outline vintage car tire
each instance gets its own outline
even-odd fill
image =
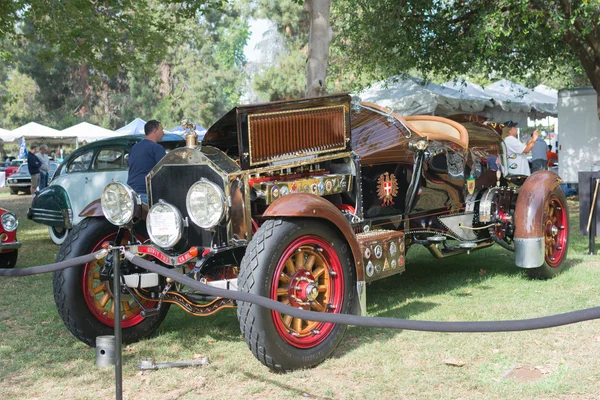
[[[569,228],[569,216],[566,198],[560,187],[556,187],[549,195],[547,200],[542,222],[544,235],[545,247],[545,258],[544,263],[540,268],[527,269],[529,277],[536,279],[550,279],[561,273],[565,263],[568,250]]]
[[[16,188],[10,187],[10,194],[13,195],[18,195],[19,191],[18,188]]]
[[[17,260],[18,256],[18,250],[14,250],[14,251],[6,253],[0,254],[0,268],[14,268],[16,265]]]
[[[57,245],[62,245],[64,242],[70,230],[66,228],[57,227],[51,226],[49,226],[48,229],[50,237],[53,243]]]
[[[97,264],[92,263],[55,272],[53,278],[54,298],[59,313],[70,332],[80,340],[90,346],[95,347],[96,336],[110,335],[114,333],[113,317],[109,314],[105,316],[101,313],[102,309],[96,298],[91,295],[91,289],[95,289],[102,285],[91,286],[95,280],[94,276],[89,275],[90,268],[96,267]],[[104,241],[114,239],[118,228],[102,218],[86,218],[73,228],[61,246],[56,261],[61,261],[90,253],[98,249]],[[126,313],[126,318],[122,319],[122,343],[129,343],[137,341],[152,334],[159,326],[165,318],[169,308],[169,304],[163,304],[159,313],[145,319],[141,317],[139,306],[132,300],[126,300],[131,311]],[[108,289],[102,292],[110,297],[105,305],[112,304],[111,280]],[[154,304],[146,303],[147,308]],[[85,291],[90,295],[86,299]],[[122,303],[124,298],[122,293]]]
[[[242,261],[238,281],[238,290],[285,302],[303,298],[297,294],[303,291],[308,297],[309,283],[298,280],[304,276],[317,282],[314,287],[326,287],[318,290],[317,303],[328,298],[328,304],[318,306],[332,309],[337,313],[351,313],[354,296],[355,276],[352,252],[341,234],[326,222],[312,219],[276,219],[265,222],[254,235]],[[331,354],[342,339],[346,326],[291,319],[281,318],[279,313],[245,302],[239,302],[237,312],[241,330],[249,347],[258,360],[275,371],[282,372],[315,366],[323,361]],[[294,272],[287,282],[281,281],[287,260],[291,260],[302,246],[306,250],[306,261],[313,256],[316,269],[295,267]],[[296,287],[306,284],[293,298],[279,291],[290,291],[292,281]],[[329,271],[313,276],[322,268]],[[309,309],[316,310],[316,306],[310,305]]]

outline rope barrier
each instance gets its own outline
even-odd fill
[[[103,249],[94,253],[82,256],[52,264],[42,266],[19,269],[0,269],[0,276],[11,277],[17,277],[30,276],[45,273],[53,272],[76,266],[85,264],[92,261],[104,258],[108,254],[107,250]]]
[[[326,313],[304,310],[292,307],[268,298],[248,293],[218,288],[201,283],[187,276],[137,256],[130,252],[120,248],[125,257],[133,264],[209,295],[231,299],[240,302],[252,303],[296,318],[313,321],[368,327],[437,332],[499,332],[520,331],[549,328],[581,322],[600,318],[600,307],[596,307],[549,316],[527,319],[516,320],[465,322],[411,320],[383,317],[370,317],[342,314]],[[44,266],[12,270],[0,270],[0,276],[27,276],[56,271],[84,264],[91,261],[105,257],[109,252],[103,249],[95,253]]]
[[[210,295],[228,298],[238,301],[252,303],[297,318],[306,320],[369,327],[438,332],[499,332],[533,330],[560,326],[600,318],[600,307],[596,307],[557,315],[530,319],[516,320],[471,322],[424,321],[382,317],[367,317],[343,314],[324,313],[299,309],[284,304],[271,299],[247,293],[212,287],[201,283],[189,277],[136,256],[132,252],[125,251],[125,256],[129,261],[138,266]]]

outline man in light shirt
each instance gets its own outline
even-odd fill
[[[507,154],[508,168],[507,175],[530,175],[531,173],[526,154],[531,151],[537,139],[539,134],[538,130],[535,130],[530,140],[525,144],[520,141],[517,137],[517,123],[512,121],[508,121],[504,123],[504,132],[506,136],[504,140],[507,150]]]
[[[547,170],[547,154],[548,146],[540,134],[537,139],[531,151],[532,159],[531,172],[533,173],[542,170]]]
[[[40,183],[37,190],[41,190],[47,186],[49,177],[49,170],[50,166],[49,161],[49,157],[47,154],[48,150],[48,146],[43,143],[40,147],[40,151],[35,156],[40,160],[42,164],[40,168]]]

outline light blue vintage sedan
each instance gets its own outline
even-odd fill
[[[105,186],[113,180],[117,181],[126,182],[128,173],[127,158],[130,150],[134,144],[144,139],[144,135],[129,135],[100,140],[81,147],[68,156],[58,168],[48,187],[37,193],[33,199],[32,206],[28,211],[27,217],[34,221],[48,226],[49,233],[52,241],[59,245],[63,243],[70,229],[84,218],[79,215],[85,207],[100,197]],[[176,134],[165,134],[162,144],[167,151],[185,144],[184,138]]]

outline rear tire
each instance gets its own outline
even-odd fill
[[[54,297],[59,313],[69,331],[77,338],[90,346],[95,347],[96,336],[107,335],[112,335],[114,331],[113,299],[112,294],[112,280],[103,283],[97,275],[99,269],[106,259],[55,272],[53,277]],[[57,258],[57,262],[92,253],[100,248],[103,242],[114,240],[117,232],[117,227],[102,218],[86,218],[73,228],[60,248]],[[137,341],[152,334],[159,326],[167,315],[169,305],[163,304],[158,314],[147,318],[142,318],[140,314],[141,309],[131,296],[121,293],[123,319],[121,319],[123,344]],[[146,308],[154,307],[156,302],[146,302],[140,300]]]
[[[273,299],[297,308],[333,313],[351,313],[354,298],[355,272],[353,256],[347,243],[335,228],[322,221],[310,219],[280,219],[266,221],[254,235],[242,261],[238,278],[238,290]],[[268,367],[279,372],[311,367],[323,362],[333,351],[342,338],[347,326],[302,320],[245,302],[239,302],[237,312],[240,328],[249,347],[258,360]]]
[[[561,273],[565,263],[568,250],[569,226],[569,218],[566,197],[561,189],[557,186],[549,196],[544,206],[543,225],[545,248],[544,264],[540,267],[527,270],[530,278],[537,279],[550,279]]]

